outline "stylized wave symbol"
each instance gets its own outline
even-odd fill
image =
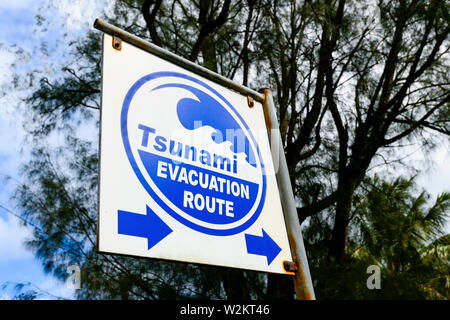
[[[217,145],[226,141],[231,142],[230,150],[236,154],[243,152],[246,154],[246,161],[255,168],[256,166],[256,160],[255,155],[250,147],[250,143],[245,133],[237,122],[225,109],[222,105],[213,98],[199,89],[183,84],[170,83],[155,87],[152,91],[164,88],[172,87],[181,88],[187,90],[196,96],[198,100],[190,98],[184,98],[179,101],[177,105],[177,114],[180,122],[187,130],[193,130],[205,126],[210,126],[216,130],[210,135],[212,139]]]

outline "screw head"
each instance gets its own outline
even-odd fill
[[[119,38],[115,36],[113,36],[112,43],[113,48],[117,50],[121,50],[121,48],[122,40]]]
[[[247,99],[248,106],[249,108],[253,108],[254,106],[254,99],[252,97],[248,96]]]
[[[283,261],[283,266],[286,271],[291,272],[296,272],[298,269],[295,263],[291,261]]]

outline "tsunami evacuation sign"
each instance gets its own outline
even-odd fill
[[[286,274],[293,274],[284,270],[283,262],[292,260],[270,149],[262,105],[255,100],[253,109],[248,106],[247,97],[195,74],[123,41],[120,51],[112,47],[112,37],[104,33],[103,46],[103,70],[101,122],[98,250],[102,252],[216,265]]]

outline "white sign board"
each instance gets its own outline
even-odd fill
[[[262,105],[257,101],[252,109],[247,105],[247,97],[219,85],[149,53],[124,42],[120,51],[112,48],[112,37],[105,33],[103,47],[103,72],[101,126],[98,249],[103,252],[207,264],[286,274],[282,262],[292,260],[272,161]]]

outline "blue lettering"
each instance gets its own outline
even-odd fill
[[[167,140],[165,137],[161,136],[156,136],[155,139],[155,143],[157,143],[153,146],[155,150],[162,152],[165,152],[167,148],[166,144]]]
[[[155,129],[150,127],[144,126],[146,125],[139,124],[138,129],[144,130],[143,131],[142,141],[141,143],[143,147],[147,147],[148,143],[149,135],[149,133],[155,133]]]

